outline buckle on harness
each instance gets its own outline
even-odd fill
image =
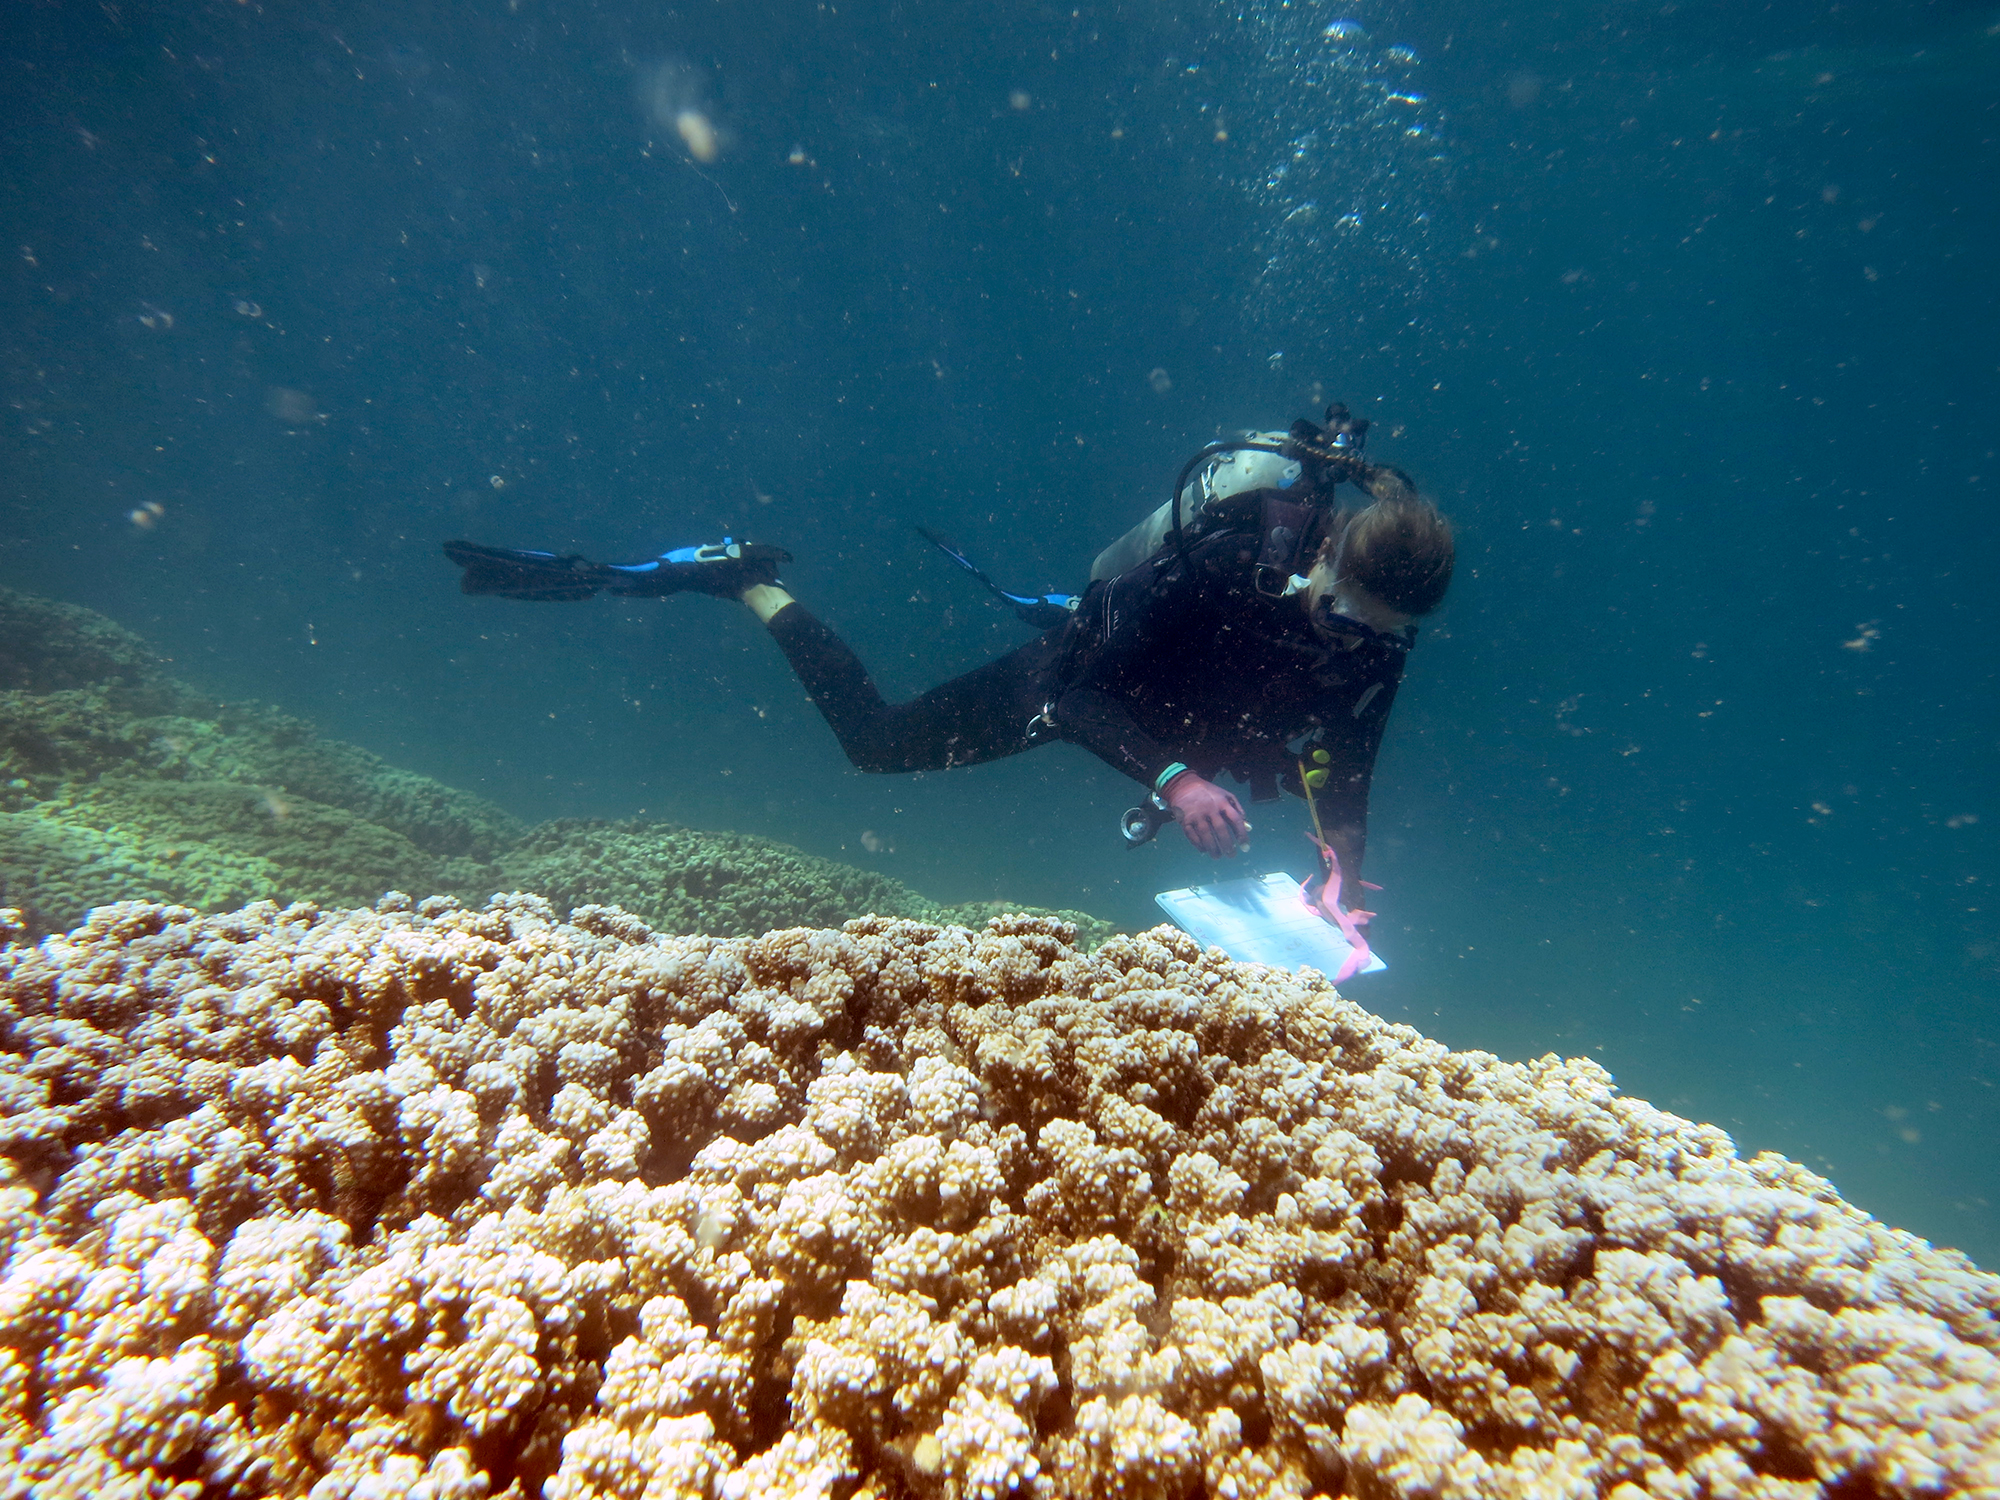
[[[1042,707],[1028,722],[1025,729],[1025,738],[1030,744],[1039,743],[1041,734],[1045,732],[1050,735],[1060,737],[1056,721],[1054,700],[1048,700]]]
[[[1253,585],[1259,595],[1272,599],[1283,599],[1299,593],[1309,585],[1309,579],[1291,572],[1286,568],[1260,563],[1253,572]]]

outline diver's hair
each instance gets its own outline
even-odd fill
[[[1376,501],[1360,510],[1344,514],[1323,543],[1317,561],[1337,568],[1340,576],[1363,589],[1397,612],[1420,617],[1435,610],[1444,598],[1452,576],[1455,553],[1452,527],[1429,500],[1422,498],[1398,471],[1380,471],[1394,475],[1394,482],[1370,485]]]
[[[1417,501],[1421,499],[1414,478],[1405,471],[1393,466],[1366,464],[1357,481],[1376,501],[1399,500]]]

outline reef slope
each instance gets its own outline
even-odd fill
[[[529,827],[480,798],[395,766],[358,747],[322,738],[310,724],[263,705],[218,702],[176,680],[140,637],[87,609],[0,588],[0,905],[18,908],[32,933],[63,932],[100,904],[150,899],[221,911],[258,899],[370,905],[389,889],[445,893],[476,904],[497,890],[539,890],[564,905],[615,901],[661,929],[740,936],[793,925],[831,925],[870,912],[934,922],[983,921],[994,905],[949,906],[930,900],[890,876],[810,855],[766,838],[658,823],[567,820]],[[1083,912],[1063,912],[1092,942],[1109,935],[1112,926]]]

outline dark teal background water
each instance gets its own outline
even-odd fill
[[[705,599],[545,608],[460,598],[436,544],[449,535],[631,558],[735,529],[793,549],[789,583],[905,695],[1023,638],[911,535],[912,520],[945,527],[1018,587],[1077,587],[1095,550],[1159,500],[1183,457],[1221,429],[1283,423],[1338,395],[1377,420],[1373,451],[1416,472],[1460,523],[1461,574],[1415,660],[1377,777],[1374,855],[1389,973],[1353,987],[1361,1000],[1462,1047],[1594,1053],[1633,1091],[1808,1162],[1883,1216],[2000,1265],[2000,924],[1995,923],[1995,533],[2000,14],[1989,5],[1159,6],[491,5],[14,5],[0,34],[0,581],[92,605],[145,633],[211,690],[281,703],[342,736],[531,816],[637,814],[758,832],[885,870],[947,900],[1001,895],[1150,924],[1152,892],[1210,874],[1178,839],[1129,854],[1113,830],[1135,789],[1067,747],[953,775],[891,780],[852,774],[749,614]],[[699,169],[653,113],[649,90],[705,112],[725,133],[718,159]],[[1260,811],[1255,865],[1307,869],[1297,807]],[[1334,47],[1323,29],[1346,18],[1369,38]]]

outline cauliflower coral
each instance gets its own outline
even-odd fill
[[[659,936],[617,908],[582,907],[563,925],[543,900],[515,895],[473,912],[444,899],[341,912],[261,903],[222,917],[143,903],[100,908],[78,931],[0,954],[0,1493],[34,1495],[607,1500],[774,1496],[1476,1497],[1851,1497],[2000,1493],[2000,1280],[1868,1217],[1789,1160],[1737,1158],[1727,1137],[1621,1096],[1592,1062],[1457,1053],[1344,1002],[1322,978],[1233,963],[1164,928],[1081,956],[1052,918],[995,918],[983,932],[878,919],[729,940]]]

